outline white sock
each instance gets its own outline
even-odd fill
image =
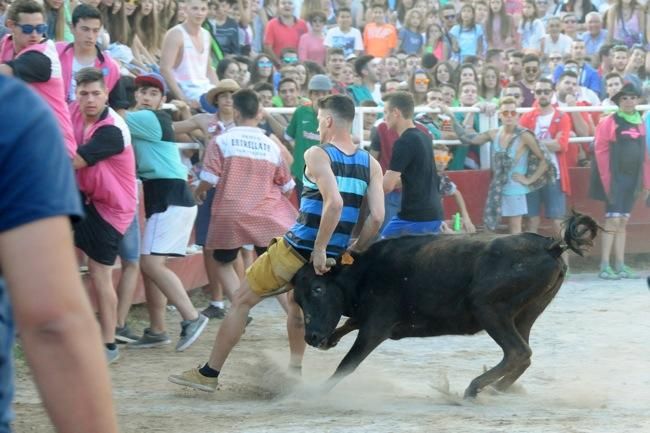
[[[218,308],[222,308],[223,309],[225,305],[224,302],[225,301],[211,301],[210,304],[211,305]]]

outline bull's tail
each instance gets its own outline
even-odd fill
[[[581,256],[593,246],[593,242],[599,230],[603,230],[594,219],[587,215],[572,211],[572,214],[564,220],[562,224],[564,231],[564,239],[553,243],[548,249],[553,255],[559,257],[565,251],[569,249]]]

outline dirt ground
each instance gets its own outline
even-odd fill
[[[121,360],[111,367],[120,426],[124,433],[177,432],[205,433],[228,432],[530,432],[569,433],[604,432],[650,432],[650,319],[650,295],[644,279],[605,283],[593,274],[574,274],[533,328],[531,339],[533,354],[532,365],[508,394],[483,393],[473,402],[460,398],[469,381],[502,358],[499,347],[484,333],[469,337],[443,337],[385,342],[356,371],[326,396],[319,393],[318,385],[330,375],[353,341],[355,333],[345,338],[335,349],[325,352],[307,348],[302,384],[292,388],[284,369],[289,357],[283,313],[276,301],[268,300],[253,310],[254,320],[223,370],[219,391],[212,395],[182,388],[167,382],[167,375],[198,365],[206,360],[220,321],[212,321],[199,341],[184,353],[174,353],[173,344],[161,349],[123,350]],[[53,432],[24,364],[18,360],[15,432]],[[177,331],[179,316],[169,313],[169,330]],[[137,308],[134,317],[142,317],[142,308]]]

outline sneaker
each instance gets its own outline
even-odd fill
[[[211,304],[200,313],[210,319],[223,319],[225,316],[225,309],[220,307],[217,307]]]
[[[199,313],[199,317],[193,321],[187,320],[181,321],[181,331],[180,338],[176,346],[176,351],[183,351],[193,344],[203,331],[205,328],[209,319],[205,316]]]
[[[136,349],[143,348],[150,348],[162,346],[171,343],[171,340],[166,333],[153,333],[150,328],[146,328],[142,336],[134,342],[127,345],[128,348],[132,348]]]
[[[209,377],[203,376],[199,371],[199,367],[186,371],[179,375],[171,375],[167,377],[169,381],[175,384],[189,387],[206,392],[213,392],[216,390],[218,383],[218,377]]]
[[[111,364],[117,361],[120,357],[119,350],[116,346],[115,349],[111,350],[105,347],[105,352],[108,364]]]
[[[621,279],[621,276],[613,271],[613,269],[609,266],[605,267],[607,268],[602,269],[598,276],[602,279],[609,280],[617,280]]]
[[[139,336],[131,331],[128,325],[123,326],[125,327],[116,327],[115,334],[116,342],[121,343],[132,343],[136,342],[139,338]]]
[[[629,267],[625,265],[623,265],[623,267],[617,273],[618,276],[623,279],[636,279],[640,278],[640,277],[634,270]]]

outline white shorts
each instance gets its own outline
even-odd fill
[[[502,195],[501,208],[501,217],[507,217],[522,216],[528,214],[526,195],[506,195]]]
[[[141,255],[185,256],[197,212],[197,206],[189,207],[169,206],[165,212],[153,214],[146,222],[141,247]]]

